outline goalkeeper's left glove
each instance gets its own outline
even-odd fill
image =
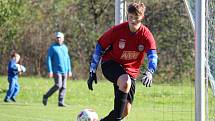
[[[143,74],[143,76],[141,80],[141,81],[143,84],[144,85],[147,87],[151,87],[153,78],[152,73],[151,71],[147,69]]]
[[[96,85],[97,83],[97,77],[95,72],[90,72],[88,81],[87,82],[89,90],[93,90],[93,81],[94,81]]]

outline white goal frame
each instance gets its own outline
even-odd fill
[[[205,20],[206,16],[205,6],[206,4],[205,0],[196,0],[195,3],[195,121],[205,121],[206,119],[205,115],[206,115],[206,93],[206,87],[205,68],[206,60],[205,47],[205,43],[206,37],[205,39],[206,28],[206,24]]]
[[[204,0],[196,0],[195,3],[195,19],[194,21],[192,17],[190,17],[193,28],[195,32],[195,121],[205,121],[206,119],[206,80],[205,76],[206,72],[205,70],[206,58],[205,49],[206,49],[205,45],[206,37],[206,19],[205,21],[206,15],[206,1]],[[126,0],[115,0],[115,25],[122,23],[125,19],[125,9],[126,3],[125,5]],[[184,0],[185,6],[186,4],[187,9],[189,9],[188,4],[186,0]],[[191,15],[190,10],[189,10],[187,10],[190,16]]]

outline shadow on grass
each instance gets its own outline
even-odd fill
[[[5,93],[8,91],[5,89],[1,89],[0,87],[0,94]]]

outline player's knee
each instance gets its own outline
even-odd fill
[[[20,91],[20,87],[17,87],[17,92],[19,92]]]
[[[130,89],[131,85],[131,80],[129,75],[128,74],[124,74],[122,75],[121,75],[117,81],[117,85],[118,85],[120,90],[126,93],[128,93]]]
[[[61,84],[57,84],[54,86],[58,89],[62,88],[62,85]]]
[[[63,85],[61,89],[66,90],[66,86],[65,88]]]

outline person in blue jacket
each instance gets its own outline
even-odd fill
[[[54,78],[54,85],[49,89],[47,93],[43,95],[43,99],[42,102],[44,106],[46,106],[48,101],[48,98],[54,93],[58,90],[59,90],[58,102],[58,106],[61,107],[65,107],[64,100],[66,92],[66,86],[67,78],[72,76],[71,65],[70,59],[67,46],[64,43],[64,34],[60,32],[56,32],[56,39],[54,43],[49,47],[47,57],[47,58],[48,78]]]
[[[13,53],[12,51],[10,62],[9,60],[8,67],[8,77],[9,87],[7,91],[6,95],[4,99],[4,102],[16,102],[16,96],[18,95],[20,88],[20,86],[18,82],[18,75],[21,74],[21,73],[26,71],[26,68],[22,65],[18,64],[20,59],[20,55],[14,51]]]

